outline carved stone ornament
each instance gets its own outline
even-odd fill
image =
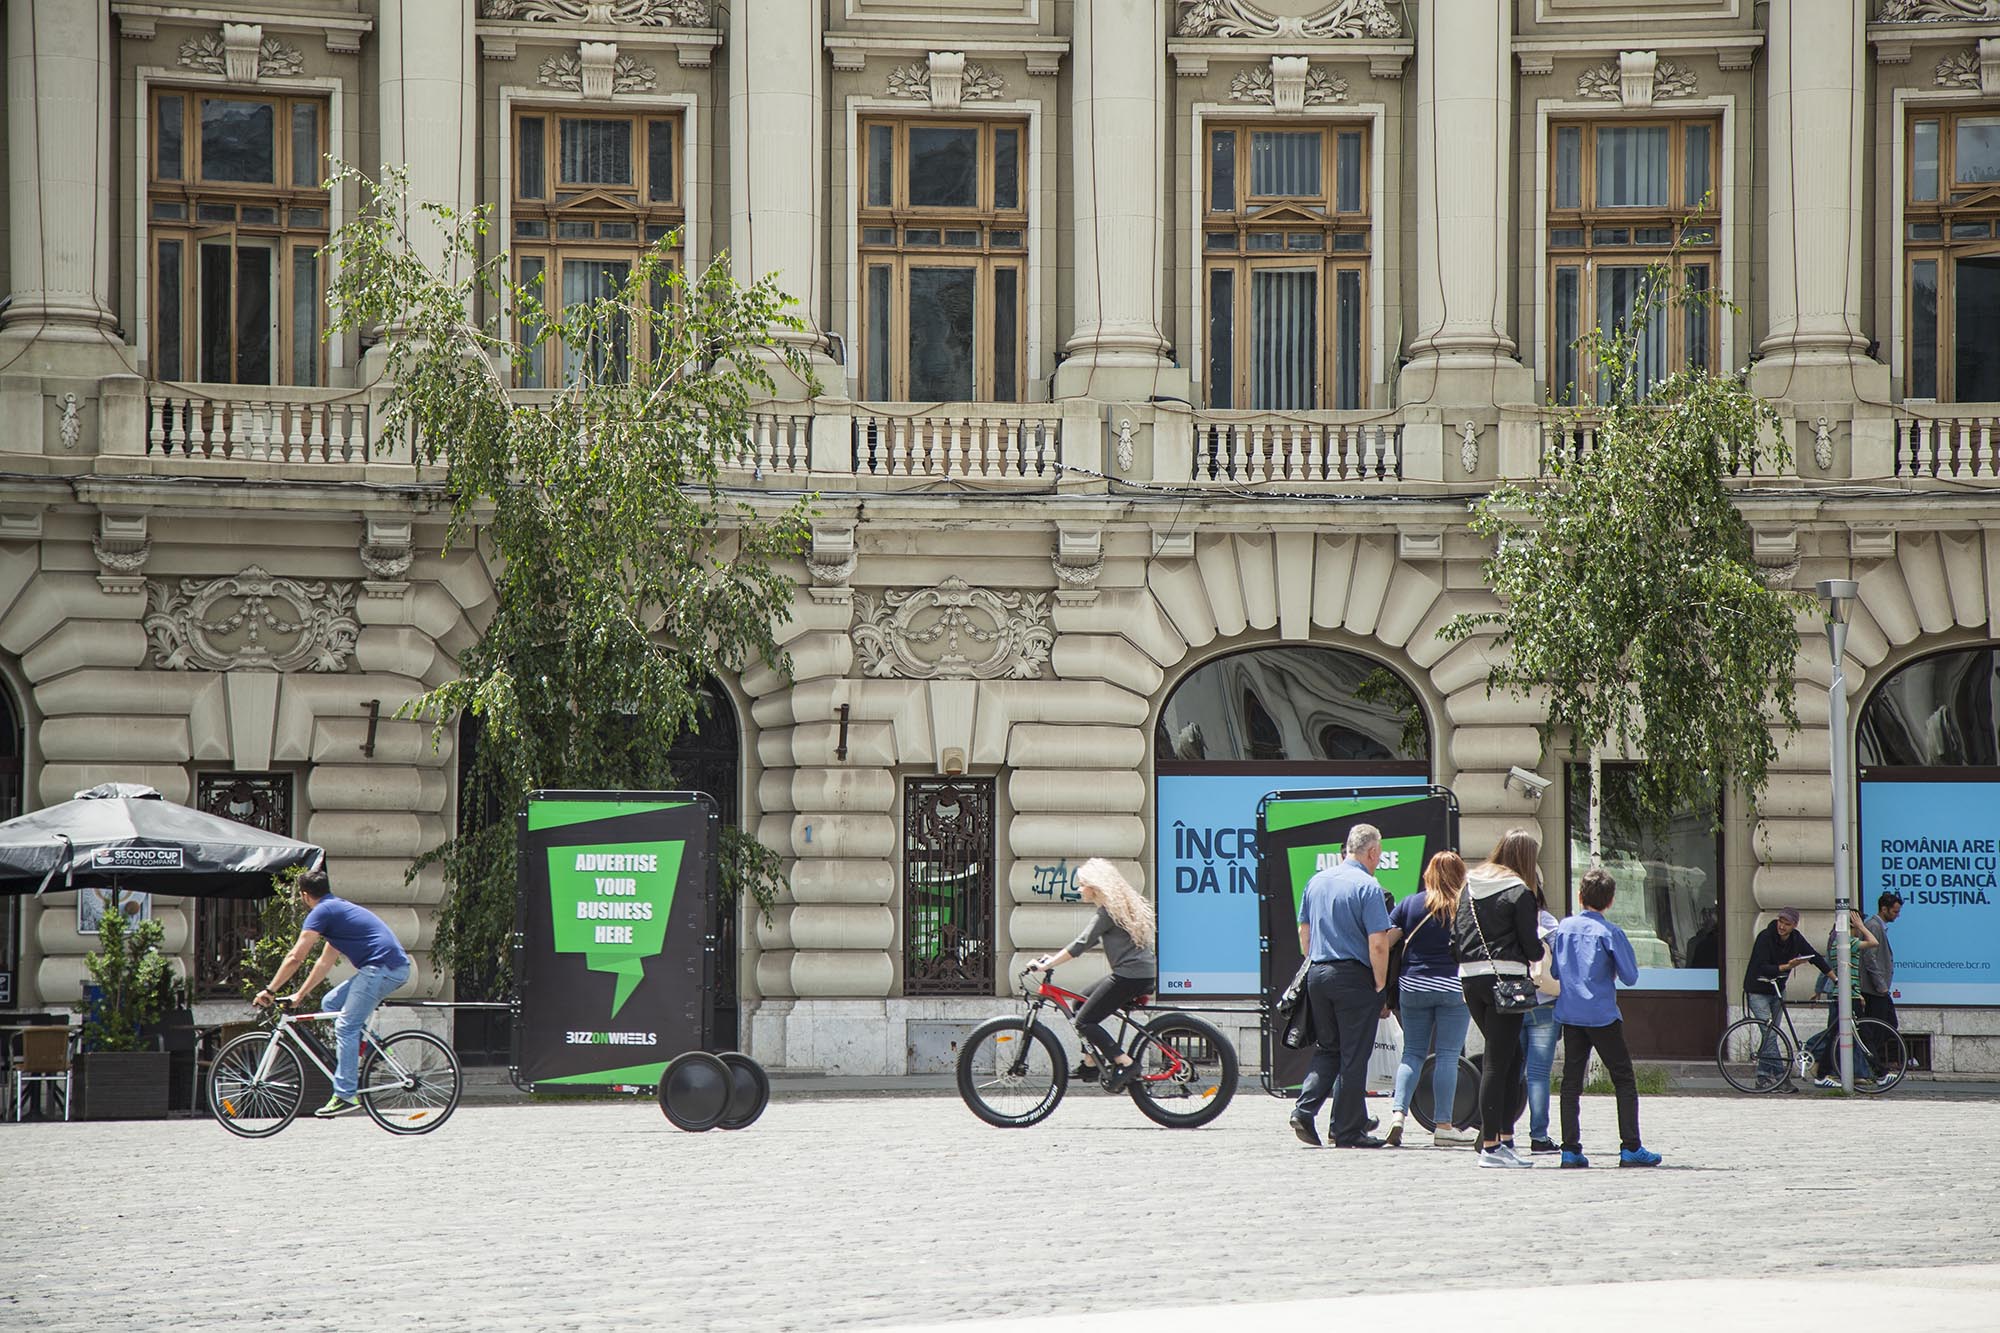
[[[76,449],[81,437],[80,401],[74,392],[66,392],[59,402],[59,435],[66,450]]]
[[[713,9],[710,0],[482,0],[481,17],[501,21],[580,23],[602,26],[616,25],[705,28],[711,25]]]
[[[927,101],[935,109],[955,109],[967,102],[999,100],[1005,90],[1003,77],[984,66],[967,62],[962,52],[929,52],[926,60],[891,69],[886,92],[893,97]]]
[[[415,551],[412,525],[409,521],[370,516],[367,520],[357,553],[362,566],[369,576],[363,583],[363,591],[370,598],[399,599],[409,591],[407,576],[413,563]]]
[[[147,517],[143,514],[131,515],[102,513],[99,522],[99,530],[92,538],[93,550],[101,569],[97,580],[104,593],[115,595],[139,595],[146,589],[142,571],[150,555]]]
[[[1115,456],[1117,464],[1121,471],[1130,472],[1135,462],[1135,449],[1133,439],[1134,428],[1130,418],[1121,418],[1116,434]]]
[[[579,52],[553,55],[541,61],[537,81],[544,86],[580,92],[593,99],[605,99],[616,93],[641,93],[655,90],[658,80],[655,70],[629,57],[617,55],[616,43],[580,43]]]
[[[1306,71],[1295,86],[1297,101],[1293,102],[1288,94],[1292,93],[1280,67],[1295,59],[1300,66],[1306,63],[1303,58],[1274,57],[1270,66],[1255,67],[1238,74],[1231,82],[1229,98],[1237,102],[1270,105],[1281,111],[1297,111],[1308,105],[1339,104],[1346,100],[1350,85],[1344,80],[1317,70]]]
[[[2000,0],[1884,0],[1875,17],[1875,22],[1888,23],[1951,22],[2000,18]]]
[[[236,575],[205,580],[186,578],[174,585],[150,580],[145,588],[149,611],[142,623],[152,643],[151,665],[165,670],[208,670],[263,669],[289,671],[338,672],[344,670],[356,646],[360,626],[354,614],[358,593],[354,584],[323,581],[306,582],[274,576],[253,565]]]
[[[868,594],[855,595],[857,620],[851,636],[866,675],[879,678],[938,679],[1039,679],[1055,640],[1045,595],[1020,592],[1001,593],[972,587],[954,575],[927,589],[883,592],[879,600]]]
[[[1938,87],[1959,87],[1977,90],[1986,95],[2000,95],[2000,38],[1981,40],[1976,47],[1945,57],[1935,66],[1934,81]]]
[[[1631,51],[1622,53],[1617,64],[1608,63],[1586,71],[1577,78],[1578,97],[1619,102],[1626,107],[1646,107],[1660,101],[1692,96],[1697,90],[1697,80],[1693,71],[1669,61],[1659,60],[1654,52]]]
[[[1176,32],[1182,38],[1401,38],[1404,34],[1403,25],[1386,0],[1339,0],[1305,17],[1272,14],[1244,0],[1183,0]]]
[[[1065,606],[1086,605],[1096,601],[1096,585],[1104,569],[1103,537],[1101,529],[1058,527],[1052,566],[1058,585],[1055,595],[1057,603]]]
[[[1478,423],[1469,419],[1461,424],[1458,432],[1460,440],[1460,460],[1463,471],[1469,476],[1477,471],[1479,459],[1479,440],[1481,429]]]
[[[1813,453],[1816,465],[1822,470],[1830,469],[1834,460],[1834,428],[1827,417],[1821,416],[1815,422]]]
[[[189,38],[179,47],[178,62],[182,67],[210,73],[223,74],[232,81],[247,83],[274,76],[297,76],[303,72],[302,53],[296,48],[284,46],[275,39],[263,39],[261,25],[225,24],[220,34],[200,34]]]

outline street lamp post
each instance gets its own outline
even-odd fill
[[[1834,877],[1835,899],[1834,939],[1837,988],[1838,1038],[1837,1057],[1841,1086],[1846,1093],[1854,1092],[1853,1039],[1852,958],[1849,943],[1852,896],[1850,878],[1848,725],[1847,693],[1843,665],[1850,607],[1858,594],[1858,584],[1850,579],[1819,580],[1815,588],[1825,608],[1825,625],[1832,666],[1829,688],[1829,717],[1834,835]]]

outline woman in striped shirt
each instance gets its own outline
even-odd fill
[[[1478,1129],[1454,1127],[1450,1120],[1457,1088],[1459,1061],[1471,1019],[1460,985],[1452,946],[1451,925],[1468,870],[1458,854],[1443,850],[1432,857],[1423,875],[1423,892],[1408,896],[1391,911],[1392,941],[1403,940],[1403,962],[1398,984],[1403,1049],[1395,1080],[1391,1115],[1384,1141],[1400,1147],[1408,1108],[1426,1052],[1434,1047],[1436,1058],[1431,1081],[1436,1128],[1432,1141],[1439,1147],[1468,1147],[1478,1140]]]

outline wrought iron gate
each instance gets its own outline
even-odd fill
[[[995,788],[993,778],[909,778],[904,785],[904,864],[903,887],[904,988],[907,995],[993,994],[995,982]]]
[[[263,901],[205,898],[196,900],[195,996],[240,998],[236,988],[244,951],[259,936]],[[196,809],[286,837],[292,833],[293,779],[290,773],[221,772],[197,775]]]

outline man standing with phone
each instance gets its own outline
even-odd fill
[[[1331,1093],[1334,1103],[1330,1128],[1334,1148],[1379,1148],[1385,1142],[1366,1133],[1365,1097],[1367,1070],[1387,987],[1391,929],[1383,888],[1373,876],[1382,858],[1381,834],[1375,826],[1357,823],[1350,829],[1340,863],[1317,872],[1305,887],[1298,916],[1300,952],[1310,961],[1306,994],[1312,1007],[1317,1047],[1290,1120],[1296,1136],[1309,1146],[1321,1146],[1315,1117]]]

